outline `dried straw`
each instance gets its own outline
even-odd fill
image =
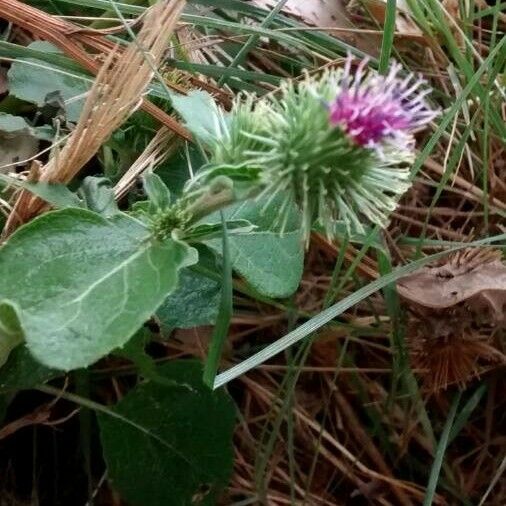
[[[117,200],[119,200],[125,196],[132,187],[139,176],[148,169],[152,170],[166,159],[174,150],[178,143],[178,139],[167,127],[162,127],[156,134],[144,150],[130,167],[123,175],[114,188],[114,193]]]
[[[76,127],[65,146],[57,155],[53,156],[41,170],[40,181],[54,183],[68,183],[97,152],[101,146],[110,136],[140,105],[145,91],[162,59],[169,38],[174,29],[185,4],[185,0],[163,0],[145,12],[143,25],[136,40],[132,41],[123,54],[116,51],[110,53],[99,72],[86,100],[79,120]],[[11,233],[15,228],[40,212],[45,206],[44,202],[26,192],[21,192],[7,222],[4,233]]]

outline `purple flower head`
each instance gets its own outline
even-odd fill
[[[412,149],[414,141],[412,135],[413,130],[426,124],[439,113],[431,109],[425,99],[431,89],[419,90],[425,81],[410,74],[403,78],[398,76],[402,65],[396,63],[392,64],[389,74],[385,76],[366,70],[367,60],[361,61],[353,75],[351,71],[352,56],[348,56],[339,84],[340,88],[336,97],[329,105],[330,122],[333,126],[338,126],[359,145],[381,151],[381,144],[390,143],[401,149]]]

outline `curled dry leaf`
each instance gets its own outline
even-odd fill
[[[472,378],[498,365],[506,363],[506,356],[500,351],[495,340],[499,328],[506,326],[506,266],[502,260],[500,252],[489,248],[479,249],[466,249],[400,279],[397,286],[398,291],[409,311],[407,339],[413,369],[418,370],[424,380],[425,386],[432,391],[444,388],[451,384],[463,385]]]
[[[505,315],[504,306],[506,302],[506,266],[502,260],[500,251],[489,249],[466,249],[443,260],[420,269],[414,273],[400,279],[397,286],[399,294],[408,301],[427,308],[442,309],[449,308],[466,301],[472,306],[476,305],[481,306],[481,298],[490,302],[494,320],[498,323],[504,322]]]

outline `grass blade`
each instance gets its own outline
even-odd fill
[[[396,14],[396,0],[387,0],[386,13],[382,42],[381,51],[378,69],[379,73],[384,74],[387,72],[393,44],[395,28]]]
[[[506,456],[505,456],[502,461],[497,471],[491,481],[490,484],[485,493],[481,499],[478,505],[479,506],[483,506],[489,495],[492,490],[495,486],[506,469]]]
[[[214,383],[220,360],[224,343],[227,337],[233,309],[232,269],[230,257],[228,234],[223,213],[221,213],[222,224],[223,228],[222,243],[223,258],[222,273],[222,286],[220,304],[218,316],[213,332],[209,352],[204,368],[203,381],[212,389]]]
[[[428,506],[432,505],[444,457],[447,448],[452,427],[461,396],[461,391],[456,396],[450,409],[443,432],[437,447],[434,461],[431,470],[425,497],[423,502],[423,506]]]
[[[487,384],[481,384],[468,400],[463,407],[461,411],[457,417],[449,435],[448,444],[450,444],[457,436],[466,424],[470,416],[480,401],[487,389]]]
[[[361,288],[306,322],[293,331],[271,344],[256,354],[217,376],[214,385],[215,389],[227,383],[268,360],[279,353],[308,336],[362,300],[392,283],[401,277],[412,272],[425,265],[446,255],[450,252],[473,246],[479,246],[505,240],[506,234],[501,234],[470,243],[463,243],[444,252],[440,252],[412,262],[407,265],[398,268],[386,275]]]
[[[255,45],[259,41],[260,37],[259,35],[252,35],[243,46],[234,58],[229,67],[232,68],[236,67],[244,63],[249,52]],[[279,0],[275,7],[271,11],[260,25],[260,27],[268,27],[270,23],[273,19],[281,10],[284,6],[288,0]],[[218,86],[221,86],[227,82],[226,75],[223,75],[218,81]]]

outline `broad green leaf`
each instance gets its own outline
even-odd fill
[[[221,121],[217,106],[210,94],[204,91],[197,90],[189,92],[187,95],[181,95],[174,93],[170,96],[174,109],[178,112],[185,122],[186,127],[202,142],[206,143],[215,137]]]
[[[224,392],[212,392],[202,382],[202,369],[200,364],[193,361],[175,361],[158,367],[159,375],[179,383],[181,387],[167,387],[154,382],[141,384],[128,393],[113,409],[115,413],[135,423],[142,431],[118,418],[102,413],[98,415],[103,449],[109,478],[124,500],[135,506],[159,506],[214,505],[221,489],[227,484],[232,468],[232,437],[235,416],[232,402]]]
[[[49,94],[59,92],[65,103],[66,116],[69,121],[75,122],[79,117],[84,101],[84,95],[90,87],[90,80],[71,73],[41,60],[29,58],[23,58],[13,62],[8,72],[9,88],[10,94],[22,100],[33,103],[40,107],[44,106]],[[29,48],[41,51],[59,53],[58,49],[50,43],[42,41],[37,41],[30,44]]]
[[[230,236],[230,251],[233,268],[255,289],[262,294],[272,297],[286,297],[290,295],[297,289],[302,275],[304,254],[301,230],[299,226],[300,218],[298,211],[293,207],[283,233],[277,223],[283,199],[279,195],[266,208],[267,199],[251,200],[231,207],[225,210],[224,214],[227,221],[244,219],[257,227],[251,233],[234,235]],[[215,251],[221,254],[221,241],[216,239],[206,242]],[[219,221],[218,214],[214,214],[215,223]],[[207,217],[206,222],[212,221]]]
[[[36,361],[30,353],[26,345],[23,344],[16,347],[11,353],[6,363],[0,369],[0,392],[20,390],[33,388],[35,386],[46,382],[63,374],[62,372],[45,366]]]
[[[108,219],[85,209],[66,209],[45,214],[19,229],[0,250],[0,300],[10,304],[16,311],[29,349],[40,362],[50,367],[66,370],[89,366],[115,348],[121,347],[156,310],[170,292],[176,288],[179,269],[197,262],[197,251],[170,238],[162,242],[151,239],[148,229],[135,219],[124,214],[118,214]]]
[[[180,281],[177,289],[165,300],[156,313],[157,316],[163,326],[169,328],[190,328],[203,325],[213,324],[218,313],[218,309],[220,298],[220,284],[216,281],[188,269],[186,269],[180,273]]]

